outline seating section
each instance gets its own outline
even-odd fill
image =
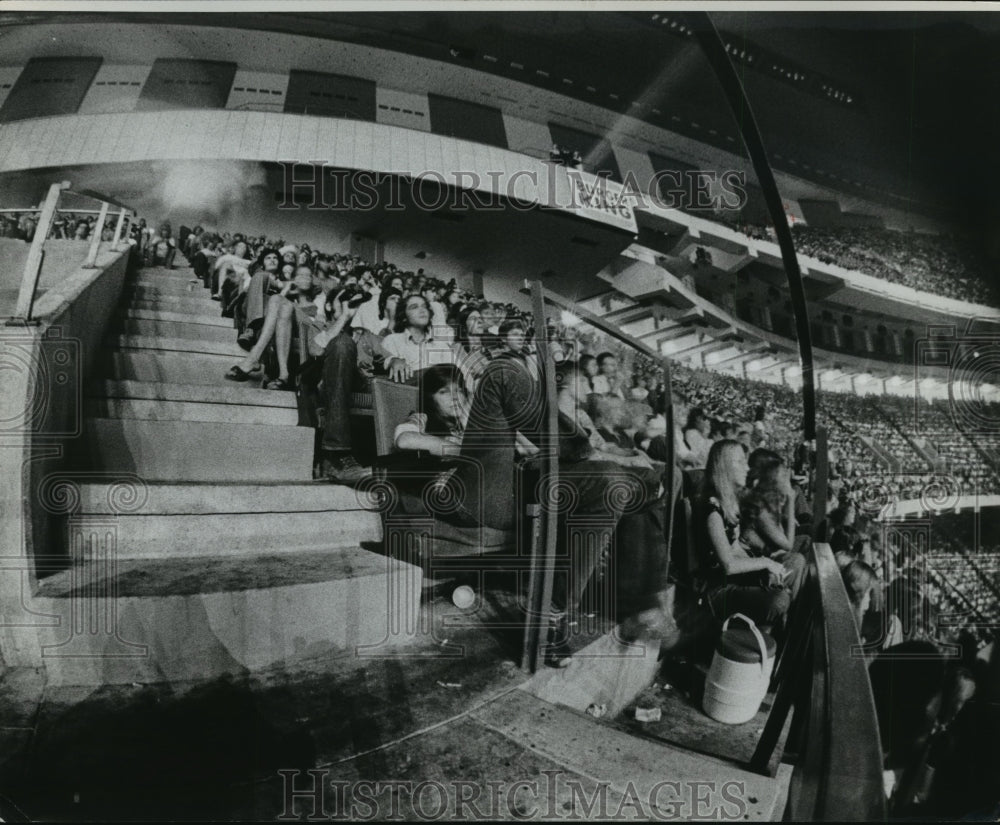
[[[974,239],[868,227],[819,227],[797,224],[792,229],[797,252],[804,256],[928,293],[971,303],[993,306],[1000,305],[995,287],[994,267],[978,251]],[[737,223],[732,225],[752,239],[775,241],[773,228]]]

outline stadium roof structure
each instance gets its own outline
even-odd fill
[[[994,214],[989,193],[999,174],[992,149],[1000,135],[1000,116],[993,102],[1000,96],[1000,17],[990,12],[768,12],[724,11],[711,14],[738,65],[775,168],[838,190],[944,217],[981,217]],[[144,21],[274,31],[367,45],[455,64],[548,89],[684,135],[728,151],[741,152],[737,125],[681,14],[651,11],[428,12],[253,12],[219,15],[199,13],[82,13],[10,14],[0,17],[0,29],[36,22]]]

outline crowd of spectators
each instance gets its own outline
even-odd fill
[[[47,239],[90,240],[97,228],[98,216],[91,213],[73,212],[59,210],[56,214]],[[0,237],[13,238],[30,242],[34,239],[38,220],[38,210],[26,210],[19,212],[10,212],[0,215]],[[105,241],[113,241],[117,218],[106,219],[101,230],[101,239]]]
[[[456,525],[507,531],[517,522],[513,466],[537,454],[538,417],[531,417],[539,375],[534,348],[544,334],[557,365],[560,467],[574,480],[576,510],[603,520],[608,531],[620,531],[619,548],[643,547],[643,583],[631,596],[662,619],[663,606],[652,598],[666,585],[667,561],[649,550],[665,546],[661,511],[668,472],[696,484],[693,530],[705,559],[702,587],[714,611],[741,611],[781,636],[805,577],[804,549],[812,537],[815,445],[802,440],[799,397],[790,388],[674,365],[672,369],[674,432],[668,432],[666,391],[658,363],[626,349],[568,314],[539,320],[511,305],[494,302],[425,273],[261,236],[221,235],[197,229],[176,242],[167,224],[141,244],[145,261],[169,267],[178,248],[235,326],[234,334],[247,355],[219,380],[259,381],[268,389],[296,391],[314,405],[323,450],[322,474],[334,483],[358,485],[372,474],[356,460],[349,397],[376,374],[417,386],[419,402],[394,431],[395,452],[405,459],[413,454],[441,488],[479,492],[479,498],[462,500],[450,517]],[[904,723],[880,693],[888,654],[918,644],[930,660],[941,654],[941,645],[959,642],[974,656],[990,639],[985,621],[999,613],[995,595],[975,567],[936,566],[887,539],[883,507],[895,500],[922,497],[935,477],[933,468],[909,463],[918,452],[893,421],[893,407],[876,414],[871,400],[824,392],[821,417],[834,431],[826,537],[835,553],[871,665],[877,709],[893,731],[884,735],[887,792],[897,800],[931,805],[944,792],[930,783],[915,795],[908,784],[911,766],[929,764],[918,743],[955,744],[944,736],[975,692],[985,689],[973,662],[942,671],[932,696],[949,710]],[[577,550],[553,591],[546,662],[561,668],[573,655],[562,643],[590,581],[603,570],[611,539]],[[608,494],[624,471],[637,484],[642,506],[625,506]],[[955,610],[958,593],[969,615],[962,622],[936,623],[933,617]],[[934,547],[956,556],[968,551],[944,534]],[[904,453],[888,468],[870,447],[875,441],[887,454]],[[666,466],[670,438],[677,467]]]
[[[797,223],[792,228],[796,251],[802,255],[924,292],[967,302],[998,306],[998,296],[993,285],[997,282],[993,269],[971,242],[954,236],[901,231],[871,227],[817,227]],[[739,222],[729,222],[730,226],[750,238],[775,242],[776,237],[772,227]]]

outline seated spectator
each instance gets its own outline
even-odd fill
[[[175,240],[172,236],[172,230],[169,222],[163,222],[155,236],[151,238],[146,248],[146,266],[161,266],[168,269],[172,269],[177,249]]]
[[[582,354],[578,360],[579,368],[590,384],[591,391],[597,391],[593,389],[593,379],[599,374],[599,367],[595,356],[588,354]]]
[[[763,628],[771,628],[783,619],[791,603],[791,597],[783,582],[790,571],[785,565],[765,556],[750,556],[740,541],[740,510],[739,501],[749,469],[746,454],[736,441],[715,442],[710,451],[701,493],[695,515],[696,535],[704,557],[704,584],[710,605],[717,616],[723,618],[741,612]]]
[[[711,426],[710,420],[704,413],[701,408],[694,407],[689,410],[687,421],[683,430],[683,440],[690,454],[688,463],[692,469],[702,469],[706,467],[709,453],[713,443],[709,437]]]
[[[612,394],[619,396],[624,400],[624,393],[621,386],[618,361],[614,354],[609,352],[604,352],[597,356],[598,374],[591,379],[591,384],[594,392],[605,395]]]
[[[464,430],[468,415],[468,402],[458,368],[450,364],[442,364],[427,368],[420,375],[419,407],[395,428],[394,445],[398,451],[421,451],[440,458],[459,454]]]
[[[256,340],[246,357],[226,374],[227,380],[246,381],[261,368],[260,359],[271,340],[275,340],[278,370],[278,376],[264,386],[268,389],[284,390],[292,388],[289,381],[289,357],[291,349],[292,325],[294,305],[300,288],[292,281],[281,283],[270,277],[277,266],[277,257],[272,250],[265,250],[262,254],[262,270],[252,277],[262,276],[261,289],[268,292],[264,317],[250,321],[249,330],[259,330],[256,334]],[[312,274],[308,267],[300,267],[297,277],[312,297]],[[270,279],[268,284],[262,279]]]
[[[858,560],[851,560],[841,568],[841,573],[852,608],[860,637],[864,642],[863,628],[864,616],[872,605],[873,594],[879,586],[879,580],[874,570],[865,562]]]
[[[396,332],[387,336],[381,344],[386,355],[386,368],[390,378],[397,381],[408,381],[414,378],[419,371],[435,364],[454,363],[455,356],[449,341],[438,339],[432,329],[430,308],[425,298],[417,293],[406,297],[399,305],[395,324]]]
[[[589,396],[587,383],[575,362],[565,361],[557,366],[557,379],[560,385],[558,396],[559,410],[577,430],[586,435],[590,448],[599,453],[601,458],[628,466],[652,467],[647,456],[639,454],[637,450],[622,447],[612,441],[608,441],[603,438],[587,412],[586,406]]]
[[[452,347],[457,365],[461,372],[468,387],[473,388],[489,362],[491,355],[484,347],[483,338],[485,327],[481,313],[476,306],[468,306],[458,313],[456,319],[456,331]]]
[[[511,529],[518,525],[518,504],[513,495],[518,432],[535,439],[544,418],[544,403],[525,361],[521,358],[495,359],[487,367],[474,396],[461,451],[462,460],[455,472],[457,487],[466,493],[453,518],[471,526],[485,525],[497,529]],[[634,469],[623,471],[611,463],[593,459],[593,450],[574,456],[582,465],[564,458],[563,471],[571,474],[575,491],[573,516],[586,515],[591,521],[598,520],[608,539],[622,517],[622,504],[617,497],[608,495],[608,488],[628,477],[636,486],[636,493],[655,503],[659,482],[657,474]],[[594,542],[575,542],[561,551],[572,559],[570,565],[554,592],[547,663],[557,666],[569,665],[570,655],[559,643],[566,635],[566,611],[576,609],[583,592],[601,557],[601,548]],[[665,573],[665,568],[647,579],[659,582]],[[565,529],[558,531],[560,545],[566,541]],[[563,510],[559,518],[564,521],[570,514]],[[560,452],[574,447],[565,447],[561,437]]]
[[[748,459],[749,469],[747,486],[741,501],[740,544],[749,556],[767,556],[784,564],[787,572],[785,583],[793,600],[797,597],[804,579],[806,564],[804,553],[810,542],[809,536],[796,536],[795,492],[792,487],[789,469],[776,454],[757,449]]]
[[[240,290],[244,290],[248,286],[249,270],[251,263],[249,248],[243,240],[235,243],[229,252],[216,256],[212,271],[211,287],[213,300],[221,300],[226,308]]]

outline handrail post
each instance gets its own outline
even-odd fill
[[[70,188],[70,181],[51,184],[41,211],[24,269],[14,317],[7,321],[8,326],[14,323],[31,323],[31,312],[38,283],[43,256],[43,245],[52,227],[57,206],[62,190]]]
[[[112,243],[113,248],[118,249],[119,244],[120,242],[126,214],[125,208],[120,208],[118,215],[115,232]]]
[[[542,520],[533,534],[541,539],[532,559],[531,579],[521,667],[531,672],[536,671],[539,661],[539,649],[549,641],[543,634],[547,631],[554,580],[558,514],[556,508],[544,500],[544,495],[536,518]],[[540,489],[553,489],[558,480],[558,417],[555,378],[548,340],[545,333],[544,316],[544,289],[540,280],[525,282],[532,296],[532,310],[536,317],[536,347],[546,416],[542,424],[541,478],[544,482]],[[535,568],[540,562],[542,567],[540,571]]]
[[[95,268],[99,245],[100,244],[104,226],[109,208],[109,203],[103,200],[97,222],[93,231],[88,255],[82,268]]]

